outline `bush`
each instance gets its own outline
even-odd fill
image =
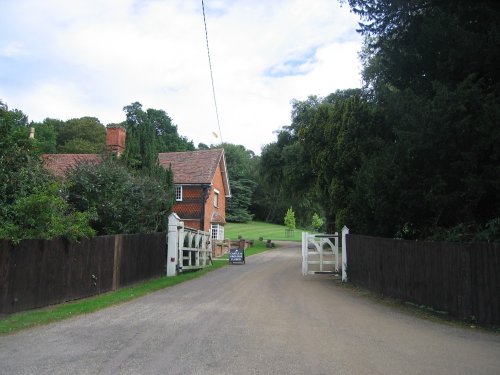
[[[22,239],[50,239],[59,237],[63,237],[72,240],[78,240],[84,237],[89,237],[95,234],[89,223],[90,216],[90,212],[76,212],[70,209],[68,204],[61,196],[61,190],[59,185],[54,183],[50,185],[44,190],[18,199],[13,205],[11,217],[0,229],[0,238],[9,239],[15,243],[19,243]]]
[[[123,165],[118,161],[112,158],[106,158],[100,165],[86,164],[80,164],[68,174],[68,202],[77,210],[81,212],[91,211],[96,213],[91,222],[92,226],[99,235],[125,233],[148,233],[166,229],[166,218],[171,208],[173,193],[157,178],[141,175],[134,175]]]

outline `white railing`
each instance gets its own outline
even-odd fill
[[[169,216],[168,223],[167,246],[167,261],[166,272],[167,276],[174,276],[183,271],[188,270],[192,270],[204,268],[212,264],[212,249],[210,245],[210,233],[190,228],[184,226],[184,222],[180,220],[177,214],[173,213]]]

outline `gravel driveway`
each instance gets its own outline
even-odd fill
[[[335,283],[329,275],[301,276],[300,245],[296,244],[247,258],[246,265],[232,265],[210,273],[202,277],[96,313],[6,336],[0,337],[0,374],[274,374],[500,374],[500,335],[435,322],[417,317],[360,295]]]

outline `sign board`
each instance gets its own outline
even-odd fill
[[[229,262],[230,264],[239,263],[245,264],[245,259],[244,250],[236,248],[237,249],[230,249],[229,256]]]

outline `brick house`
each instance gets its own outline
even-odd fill
[[[224,232],[226,199],[231,196],[224,151],[223,149],[212,149],[199,151],[159,153],[159,163],[166,168],[171,167],[174,175],[175,193],[175,203],[173,209],[184,222],[186,226],[211,232],[211,238],[219,240],[224,239]]]
[[[171,167],[174,175],[175,193],[175,203],[172,209],[188,227],[211,232],[212,239],[224,240],[224,232],[226,199],[231,196],[225,158],[223,149],[211,149],[198,151],[159,153],[159,163],[166,168]],[[75,167],[80,163],[98,163],[102,160],[100,154],[45,154],[41,156],[45,167],[57,177],[64,177],[67,171]],[[117,126],[107,126],[106,149],[119,155],[125,150],[126,132],[124,128]]]

